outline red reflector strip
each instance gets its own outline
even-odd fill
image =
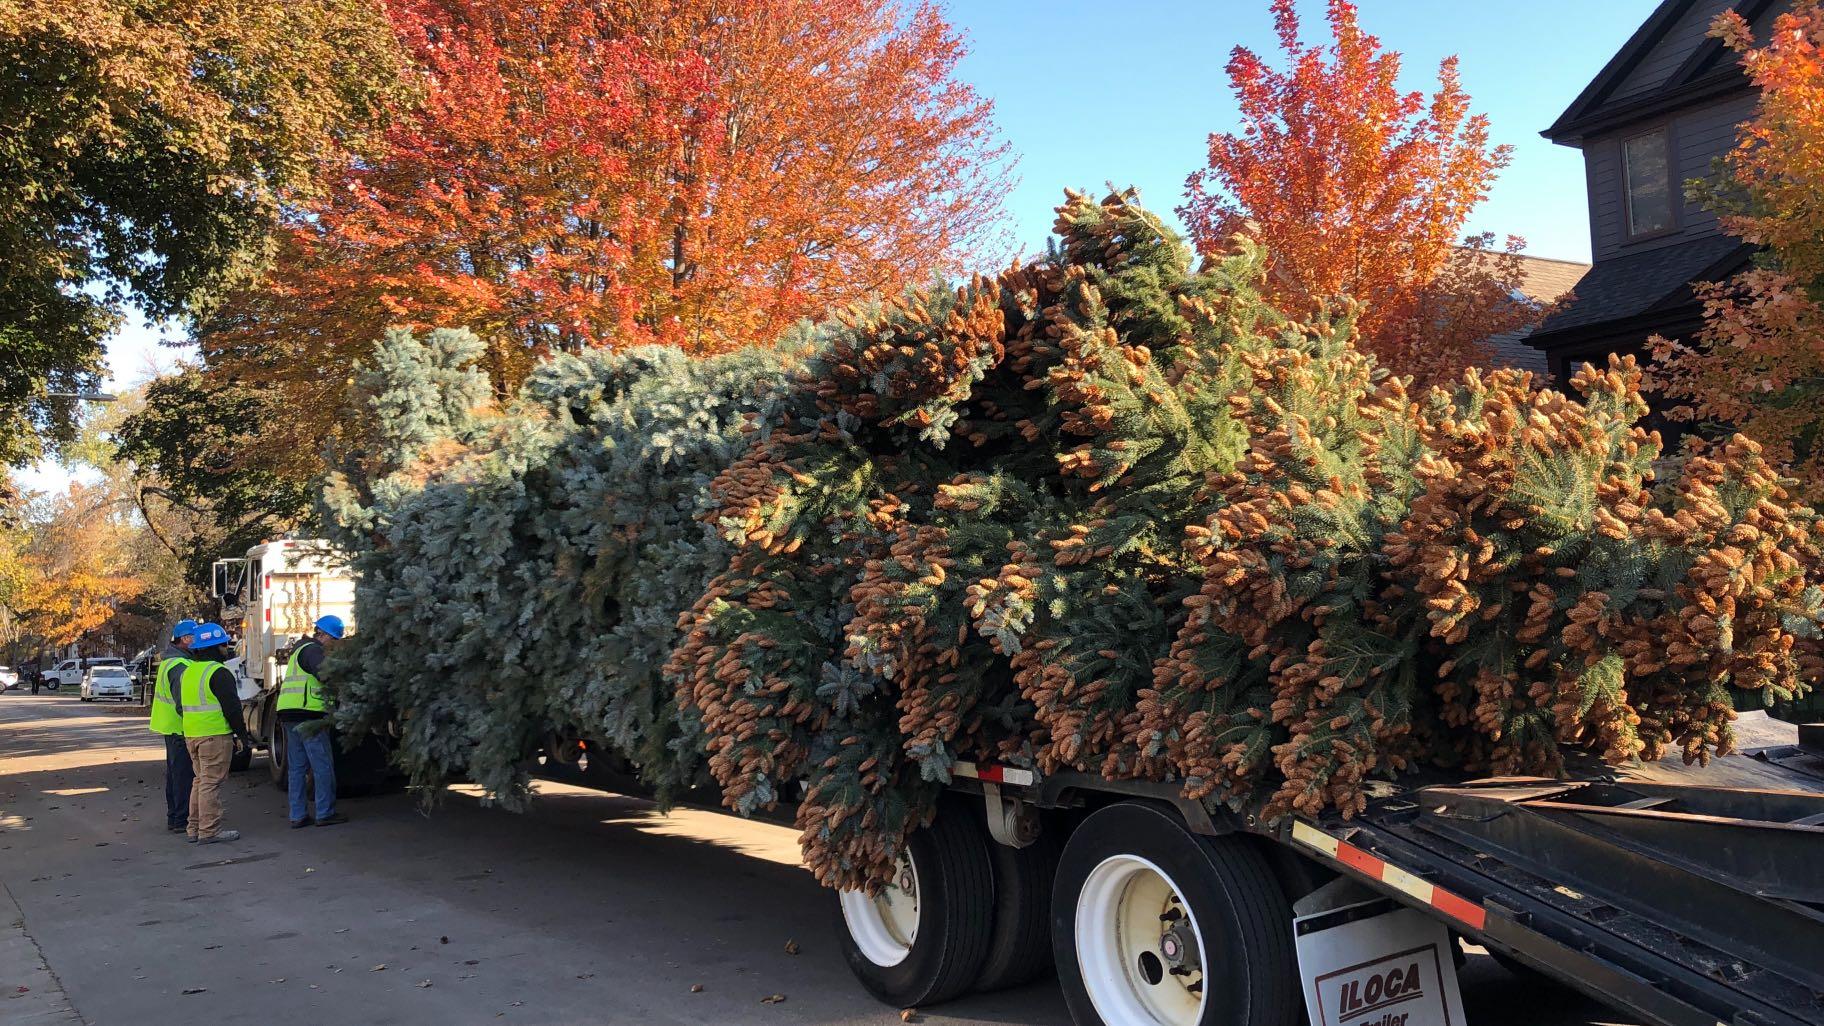
[[[1433,885],[1422,878],[1387,862],[1358,847],[1342,841],[1305,822],[1295,821],[1291,832],[1294,840],[1354,870],[1372,880],[1378,881],[1476,930],[1485,928],[1486,912],[1481,906]]]
[[[1375,880],[1381,880],[1385,863],[1353,845],[1339,842],[1336,858],[1345,865]]]
[[[1029,786],[1036,782],[1036,775],[1030,770],[1000,766],[996,764],[965,761],[958,761],[953,768],[953,774],[959,777],[979,779],[990,783],[1004,783],[1019,786]]]
[[[1486,912],[1483,908],[1451,893],[1435,887],[1432,905],[1442,912],[1478,931],[1485,928]]]

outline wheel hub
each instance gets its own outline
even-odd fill
[[[1080,894],[1077,918],[1077,946],[1084,984],[1103,1021],[1146,1026],[1191,1026],[1201,1020],[1205,1003],[1203,967],[1205,959],[1200,931],[1172,880],[1155,864],[1136,855],[1117,855],[1106,860],[1089,875]]]
[[[885,967],[895,966],[908,956],[918,933],[920,908],[917,873],[908,853],[902,853],[890,880],[878,894],[870,895],[861,890],[842,892],[839,897],[842,913],[852,939],[863,955],[876,964]]]

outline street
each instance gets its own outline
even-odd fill
[[[262,757],[226,787],[227,824],[245,832],[240,843],[194,847],[162,828],[162,750],[139,716],[57,695],[0,694],[0,1022],[13,1024],[346,1023],[885,1024],[901,1022],[901,1010],[880,1006],[851,979],[832,939],[831,900],[797,864],[794,831],[695,810],[662,817],[643,801],[559,785],[541,785],[541,797],[526,816],[485,808],[475,795],[453,788],[428,816],[404,793],[346,802],[348,825],[291,831]],[[1534,1026],[1598,1023],[1613,1014],[1552,987],[1517,980],[1483,956],[1472,956],[1462,978],[1469,1021]],[[1050,981],[1020,990],[966,999],[913,1017],[931,1024],[1069,1024]]]

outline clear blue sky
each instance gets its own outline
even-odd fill
[[[1234,127],[1236,112],[1224,70],[1231,48],[1243,44],[1272,59],[1277,54],[1266,0],[943,0],[952,18],[969,38],[971,50],[959,74],[996,103],[996,123],[1018,159],[1018,184],[1006,200],[1016,244],[1029,253],[1042,248],[1063,188],[1137,185],[1151,208],[1166,214],[1182,200],[1184,177],[1204,163],[1207,135]],[[1534,255],[1587,261],[1589,249],[1581,156],[1575,150],[1551,145],[1538,136],[1649,14],[1655,0],[1360,0],[1362,24],[1404,56],[1404,85],[1430,91],[1439,59],[1455,53],[1475,111],[1489,115],[1494,142],[1515,145],[1514,157],[1469,229],[1524,236]],[[183,353],[158,345],[158,334],[135,318],[109,345],[110,386],[128,387],[172,366]],[[1322,0],[1298,0],[1307,42],[1328,39]],[[67,487],[70,471],[48,461],[26,473],[28,487]]]
[[[1223,68],[1234,45],[1245,45],[1270,59],[1278,53],[1266,0],[947,0],[946,8],[972,44],[959,74],[996,103],[998,124],[1019,157],[1019,184],[1008,199],[1018,241],[1028,252],[1041,246],[1063,187],[1138,186],[1148,206],[1164,214],[1181,201],[1185,176],[1204,163],[1207,135],[1234,127],[1236,110]],[[1533,255],[1587,261],[1589,248],[1582,164],[1578,151],[1549,144],[1540,135],[1656,6],[1654,0],[1359,0],[1362,25],[1404,56],[1403,85],[1430,91],[1439,59],[1455,53],[1475,111],[1489,115],[1493,141],[1515,145],[1514,159],[1471,224],[1472,230],[1524,236]],[[1298,0],[1306,41],[1328,40],[1322,0]]]

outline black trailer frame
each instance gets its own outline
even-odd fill
[[[1804,774],[1824,761],[1819,734],[1808,731],[1799,744],[1751,753],[1774,787],[1710,787],[1677,782],[1511,778],[1381,787],[1359,816],[1290,817],[1271,822],[1185,798],[1176,784],[1106,780],[1080,772],[1041,776],[1026,769],[959,763],[957,788],[981,795],[995,840],[1016,846],[1029,842],[1039,826],[1034,813],[1135,798],[1173,805],[1193,832],[1211,835],[1245,832],[1268,838],[1377,893],[1432,915],[1471,941],[1601,1001],[1662,1026],[1817,1026],[1824,1023],[1824,777]]]

